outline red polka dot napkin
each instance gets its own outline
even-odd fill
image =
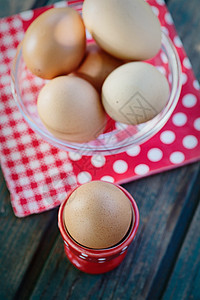
[[[17,15],[6,18],[0,20],[0,157],[1,165],[11,196],[11,200],[14,212],[18,218],[50,209],[60,204],[70,190],[77,185],[91,180],[100,179],[118,183],[123,183],[199,160],[200,156],[200,102],[199,85],[193,74],[190,62],[185,53],[181,42],[175,30],[171,16],[162,0],[148,0],[154,12],[159,18],[164,31],[170,36],[179,54],[182,66],[182,90],[178,105],[170,119],[161,131],[143,145],[133,147],[123,153],[110,156],[95,155],[91,156],[86,156],[80,153],[67,152],[58,149],[44,141],[29,128],[18,109],[11,93],[10,82],[10,71],[11,63],[16,52],[16,47],[22,39],[29,24],[40,14],[48,8],[27,11]],[[74,8],[81,9],[76,1],[69,1],[68,4],[75,4]],[[66,2],[58,2],[55,6],[66,5]],[[163,64],[166,58],[163,56]]]

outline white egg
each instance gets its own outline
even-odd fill
[[[144,62],[132,62],[123,65],[114,70],[106,79],[102,88],[102,97],[103,105],[107,113],[115,120],[122,123],[136,125],[148,121],[160,113],[165,106],[168,100],[170,92],[169,85],[166,77],[162,74],[153,66]]]

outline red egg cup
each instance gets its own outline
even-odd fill
[[[94,274],[98,274],[107,272],[115,268],[121,263],[125,256],[127,252],[128,247],[133,240],[137,232],[139,224],[139,213],[137,205],[133,198],[125,189],[118,185],[113,184],[123,191],[130,201],[132,206],[133,212],[135,216],[135,219],[129,231],[127,236],[118,244],[114,246],[104,249],[93,249],[82,246],[74,241],[68,233],[64,223],[63,212],[65,205],[69,198],[69,197],[76,188],[71,192],[61,205],[59,209],[58,218],[58,226],[62,237],[64,242],[64,248],[66,255],[71,263],[77,268],[82,271],[87,273]]]

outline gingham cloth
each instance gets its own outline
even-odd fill
[[[143,145],[133,147],[123,153],[110,156],[95,155],[91,156],[60,150],[46,142],[27,125],[18,109],[11,93],[10,82],[10,70],[12,61],[19,43],[23,38],[25,31],[31,22],[40,14],[52,6],[28,11],[0,20],[0,156],[1,166],[10,192],[13,209],[16,216],[23,217],[35,213],[39,213],[52,208],[60,204],[66,196],[69,191],[77,185],[92,180],[106,180],[118,183],[123,183],[196,161],[200,158],[200,102],[199,85],[193,74],[190,62],[185,53],[181,42],[175,30],[171,16],[162,0],[148,0],[154,12],[159,18],[164,31],[170,36],[179,54],[182,66],[182,90],[178,105],[170,119],[161,131]],[[30,94],[34,92],[34,83],[28,86]],[[53,6],[66,6],[68,2],[59,2]],[[76,4],[77,1],[69,1],[68,4]],[[161,57],[165,64],[165,57]],[[74,7],[79,10],[80,6]]]

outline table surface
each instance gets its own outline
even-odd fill
[[[99,275],[91,275],[83,273],[70,264],[64,254],[63,243],[57,227],[57,218],[58,208],[41,214],[21,219],[15,217],[11,208],[9,192],[2,174],[0,170],[0,299],[116,299],[148,299],[152,300],[161,299],[200,299],[200,237],[199,233],[200,215],[199,201],[200,197],[200,163],[196,163],[123,185],[137,200],[140,212],[141,220],[138,234],[134,242],[130,247],[123,263],[113,271]],[[200,79],[200,0],[168,0],[166,2],[174,20],[177,30],[193,66],[194,72],[198,80]],[[29,9],[43,6],[55,2],[42,0],[0,0],[0,18]]]

